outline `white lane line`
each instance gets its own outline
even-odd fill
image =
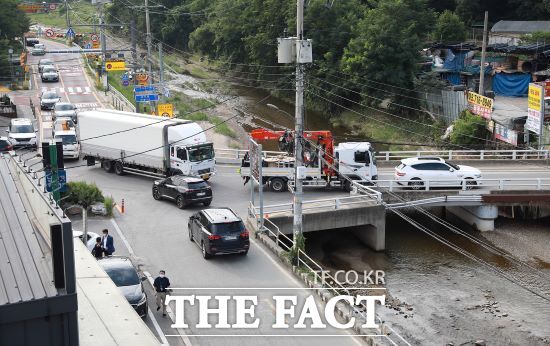
[[[64,93],[65,92],[63,87],[61,87],[60,89],[59,87],[59,92],[62,93]]]
[[[119,227],[114,218],[110,220],[117,233],[120,238],[126,247],[130,255],[135,257],[135,253],[131,246]],[[184,343],[188,346],[192,346],[190,341],[183,331],[180,331],[180,334]],[[175,316],[169,305],[166,310],[171,319],[174,324]],[[151,275],[146,270],[142,273],[144,273],[152,285],[153,285],[153,280]],[[150,316],[153,316],[150,311],[149,310]]]
[[[148,306],[148,317],[150,317],[155,329],[161,340],[161,345],[165,345],[169,346],[169,343],[161,328],[152,312],[150,308]]]
[[[49,89],[46,87],[42,86],[41,89],[42,92],[45,92]]]
[[[185,345],[191,346],[192,345],[190,340],[184,332],[183,330],[179,329],[177,329]],[[166,307],[166,312],[174,324],[175,322],[175,315],[170,306],[168,304]],[[148,271],[143,271],[144,274],[147,278],[153,288],[154,279]]]
[[[85,92],[86,93],[90,93],[91,91],[90,87],[86,87],[84,88]]]
[[[77,93],[81,93],[82,92],[82,88],[80,87],[76,87],[76,91]]]
[[[68,93],[74,94],[73,89],[72,87],[68,87],[67,90],[70,92]]]

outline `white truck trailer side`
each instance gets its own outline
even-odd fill
[[[178,174],[193,176],[199,176],[206,180],[210,178],[215,172],[215,164],[213,144],[207,140],[202,128],[195,122],[177,119],[169,119],[142,114],[105,109],[78,112],[78,132],[81,145],[81,152],[89,165],[94,165],[97,159],[106,171],[121,175],[126,172],[141,175],[156,177],[163,177]]]

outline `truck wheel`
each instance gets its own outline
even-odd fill
[[[100,162],[105,172],[112,173],[113,171],[113,162],[109,160],[104,160]]]
[[[114,171],[116,175],[120,175],[118,176],[124,175],[124,170],[122,162],[118,161],[116,161],[114,165]]]
[[[352,185],[350,181],[349,180],[345,180],[343,186],[344,190],[348,192],[351,192],[352,190]]]
[[[285,181],[283,179],[279,178],[274,178],[270,180],[270,186],[273,192],[283,192],[287,190],[287,185]]]

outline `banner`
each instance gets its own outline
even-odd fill
[[[544,86],[538,84],[532,83],[529,85],[528,98],[528,115],[527,120],[525,126],[526,129],[540,135],[542,126],[544,107],[543,100],[544,102],[544,92],[545,94]]]
[[[493,99],[481,95],[471,91],[467,91],[467,98],[469,109],[472,113],[480,116],[486,119],[490,119],[493,107]]]
[[[158,104],[158,110],[157,114],[161,116],[173,118],[173,105],[171,104]]]
[[[107,71],[115,71],[126,70],[125,62],[123,61],[118,61],[116,62],[106,62],[106,64],[105,66]]]

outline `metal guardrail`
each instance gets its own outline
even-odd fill
[[[128,110],[132,112],[136,112],[136,107],[121,93],[111,84],[109,82],[109,88],[108,93],[110,93],[112,98],[112,102],[115,107],[116,108],[120,110],[124,110],[125,106]]]
[[[435,156],[450,160],[477,160],[481,161],[502,160],[546,160],[550,159],[550,150],[438,150],[432,151],[383,151],[375,153],[376,159],[382,161],[398,161],[406,158],[422,156]],[[216,156],[221,158],[238,160],[242,159],[248,150],[241,149],[215,148]],[[285,155],[285,152],[271,151],[267,151],[263,153],[267,156]]]
[[[452,188],[466,190],[481,188],[497,190],[501,191],[506,190],[516,190],[520,189],[531,190],[550,190],[550,178],[509,178],[505,179],[465,179],[458,185],[456,181],[436,180],[377,180],[374,186],[369,187],[372,189],[386,189],[391,192],[405,189],[408,191],[415,191],[419,192],[428,191],[432,191],[438,188],[442,190]]]
[[[428,206],[437,204],[450,203],[482,203],[482,197],[479,195],[460,195],[458,196],[443,196],[425,199],[409,201],[400,203],[389,203],[385,204],[387,209],[396,209],[413,207],[422,206]]]

